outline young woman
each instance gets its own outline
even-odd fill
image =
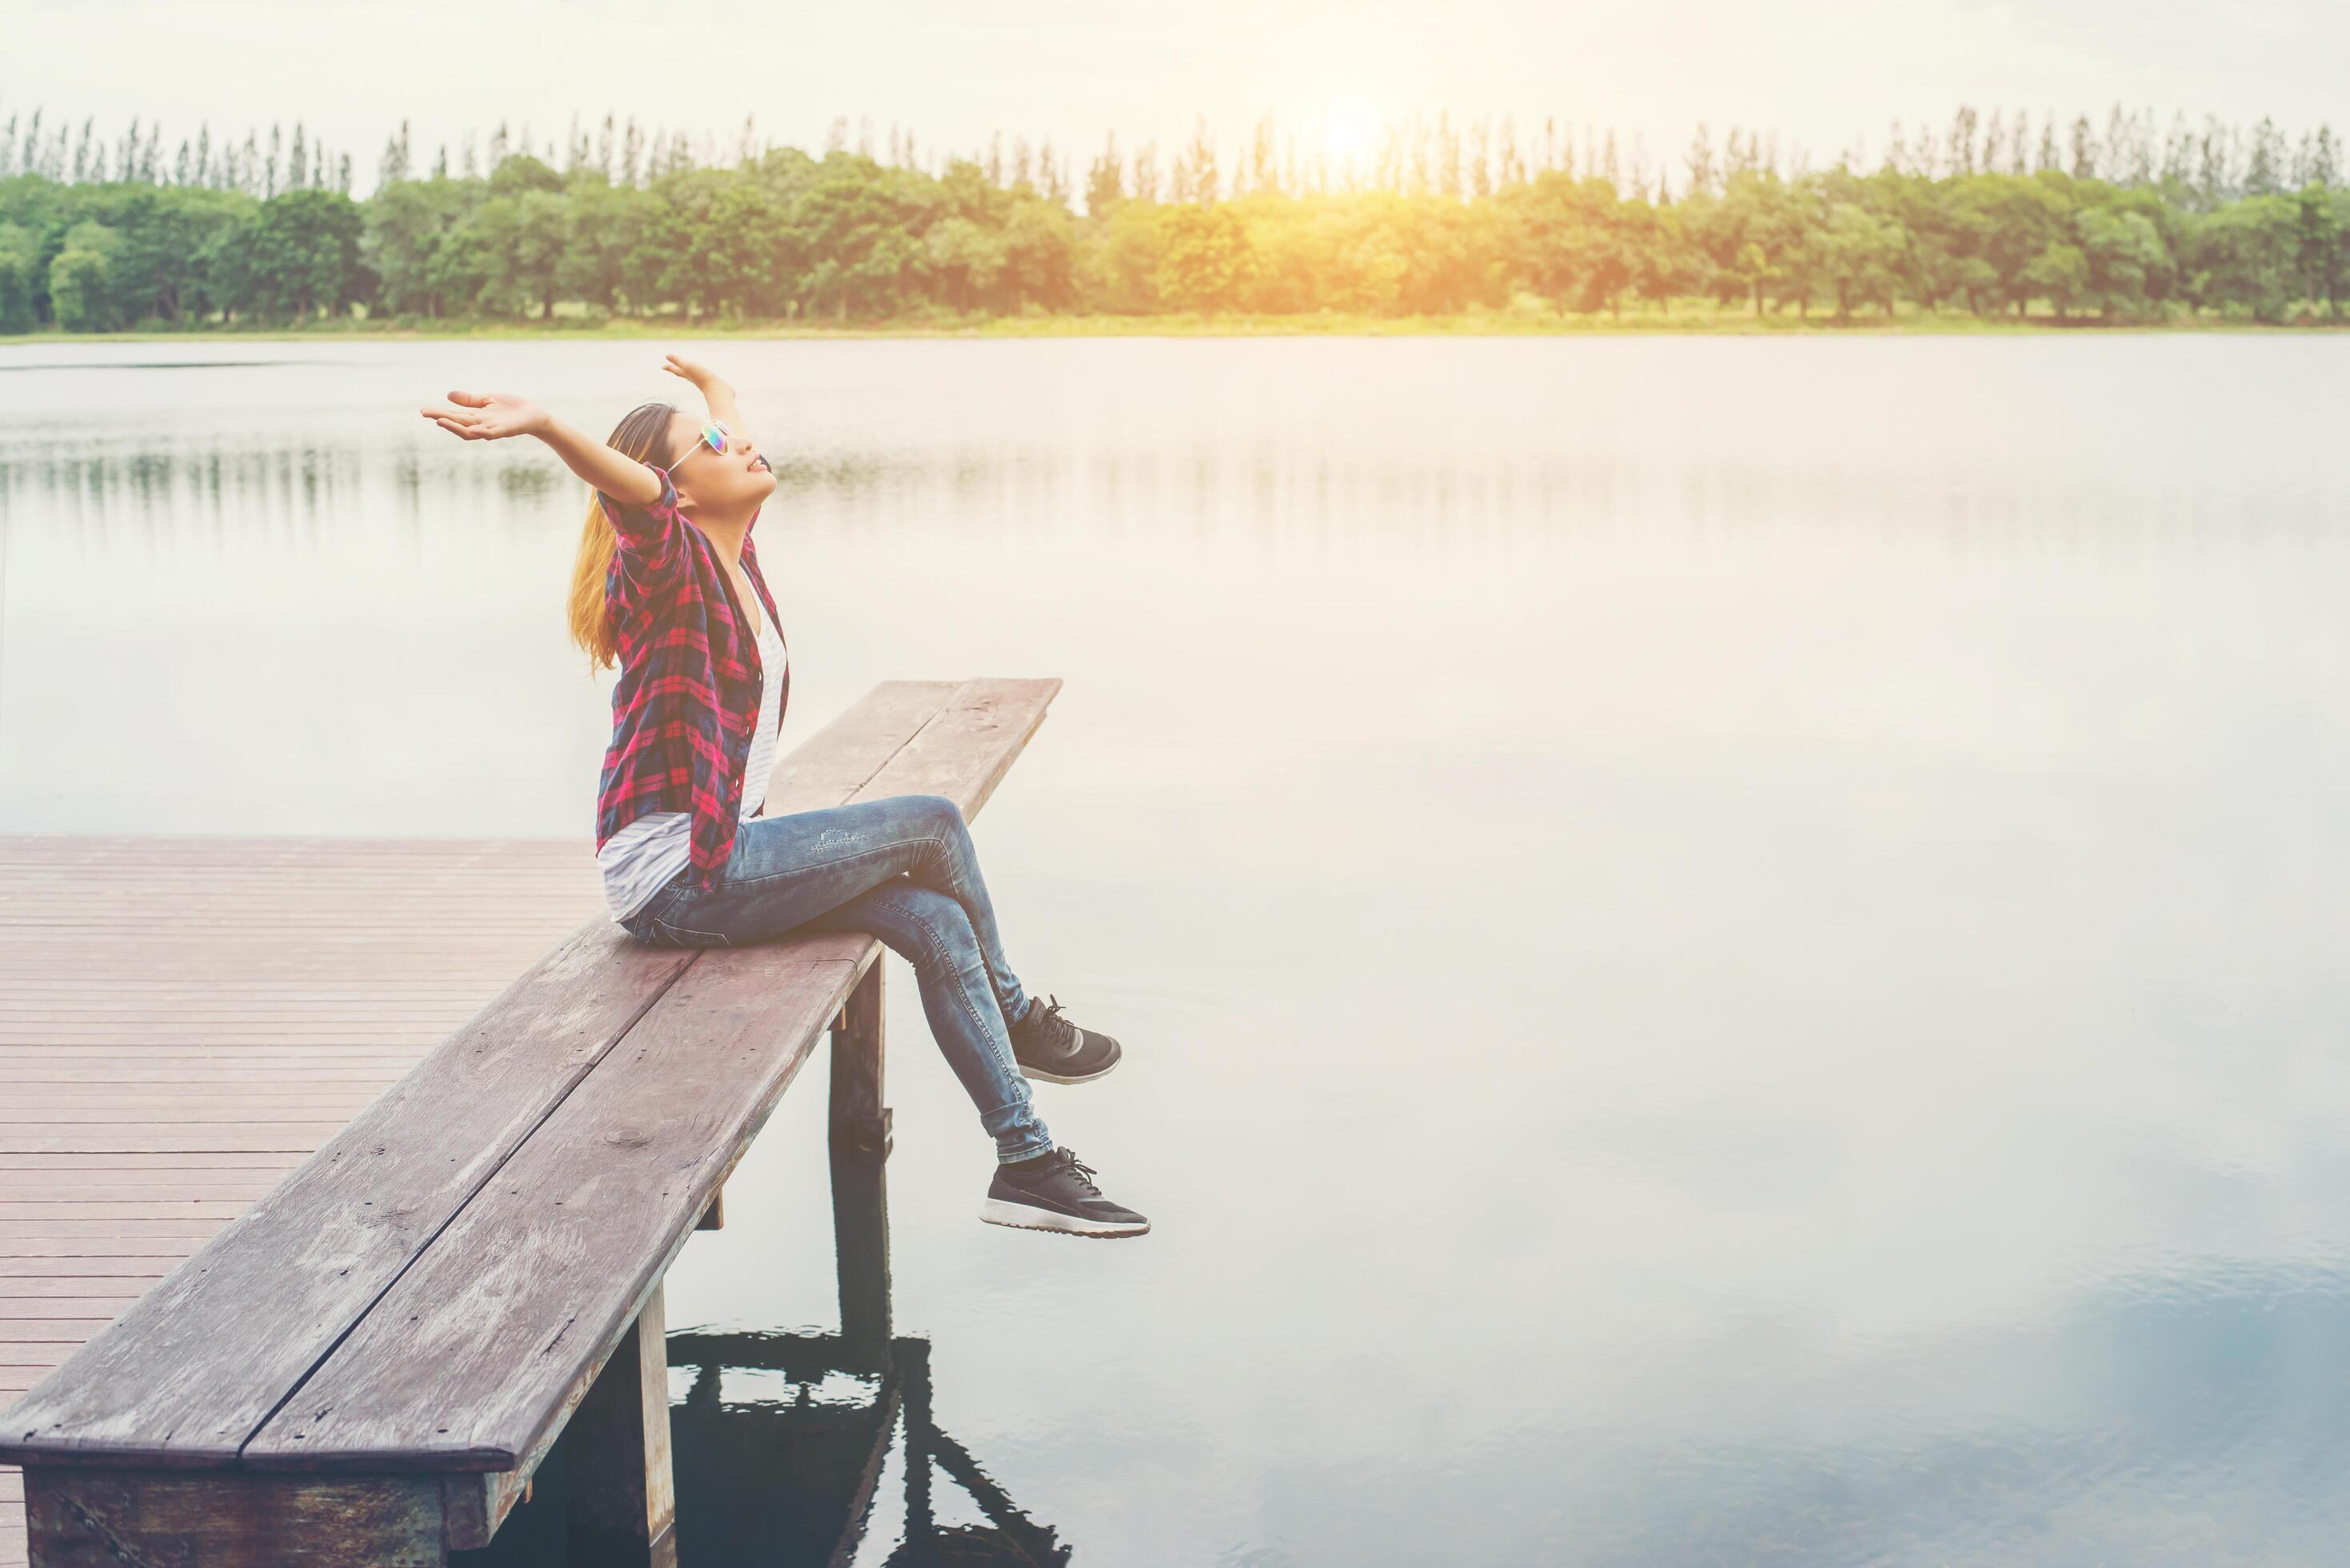
[[[773,816],[760,815],[789,688],[786,651],[750,534],[777,480],[748,434],[732,387],[703,366],[671,355],[663,368],[696,387],[709,411],[705,421],[660,401],[639,405],[600,443],[513,394],[458,391],[422,416],[468,441],[536,436],[593,488],[570,590],[570,631],[598,667],[619,667],[598,807],[598,857],[612,916],[636,938],[667,946],[724,947],[796,931],[868,931],[912,962],[931,1030],[996,1142],[999,1161],[980,1217],[996,1224],[1104,1237],[1144,1234],[1149,1220],[1103,1197],[1089,1168],[1055,1142],[1033,1107],[1026,1079],[1082,1084],[1108,1073],[1122,1054],[1118,1041],[1063,1018],[1057,998],[1037,1002],[1010,969],[961,808],[941,795],[905,795]]]

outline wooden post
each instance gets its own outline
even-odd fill
[[[662,1286],[657,1282],[629,1332],[624,1334],[570,1421],[567,1433],[567,1517],[570,1563],[604,1568],[675,1568],[676,1554]]]
[[[882,1103],[884,1074],[884,959],[878,955],[856,985],[834,1025],[831,1059],[829,1126],[831,1147],[837,1154],[846,1149],[886,1158],[890,1149],[889,1114]]]
[[[838,1283],[844,1345],[858,1365],[878,1371],[889,1362],[891,1328],[885,1163],[892,1144],[889,1113],[882,1104],[884,1064],[884,960],[878,955],[852,992],[834,1029],[831,1057],[829,1138]]]

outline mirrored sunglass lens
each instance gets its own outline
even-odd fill
[[[723,426],[712,423],[704,427],[703,435],[716,452],[724,455],[728,447],[728,435]]]

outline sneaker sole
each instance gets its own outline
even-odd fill
[[[1032,1081],[1043,1081],[1064,1085],[1077,1084],[1097,1080],[1115,1069],[1122,1060],[1122,1045],[1105,1065],[1091,1073],[1078,1075],[1055,1075],[1025,1064],[1019,1064],[1021,1075]]]
[[[983,1201],[979,1216],[981,1220],[1003,1226],[1098,1239],[1113,1239],[1142,1235],[1150,1230],[1148,1220],[1133,1225],[1084,1219],[991,1198]]]

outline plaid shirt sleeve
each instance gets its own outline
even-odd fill
[[[677,494],[669,472],[656,464],[645,464],[660,482],[660,494],[647,508],[626,506],[599,490],[597,497],[615,529],[618,542],[614,564],[641,597],[668,587],[683,568],[687,552],[682,532],[688,525],[677,507]]]

